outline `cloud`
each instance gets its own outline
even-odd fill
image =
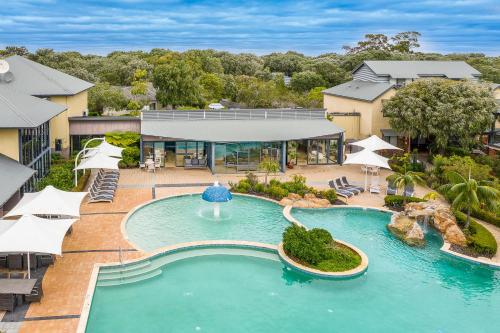
[[[402,31],[414,30],[423,33],[423,49],[444,52],[481,52],[498,55],[500,42],[500,9],[493,0],[470,0],[448,1],[428,0],[408,2],[379,0],[363,1],[295,1],[289,0],[263,1],[218,1],[192,0],[188,1],[142,0],[111,1],[83,0],[68,1],[58,0],[18,0],[5,2],[0,9],[0,46],[11,45],[24,45],[30,48],[50,47],[62,50],[91,50],[96,53],[105,53],[115,49],[147,49],[153,47],[161,47],[181,50],[191,48],[212,48],[243,52],[264,53],[291,49],[308,54],[318,54],[326,52],[340,52],[342,45],[355,43],[367,33],[379,33],[392,34]]]

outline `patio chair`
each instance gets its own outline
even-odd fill
[[[9,273],[7,272],[0,272],[0,279],[8,279],[9,277]]]
[[[341,182],[343,183],[344,187],[347,187],[354,188],[360,191],[360,192],[364,192],[364,188],[359,186],[354,185],[349,183],[346,177],[347,176],[343,176],[342,178],[341,176]]]
[[[22,269],[22,255],[20,254],[9,254],[7,258],[7,267],[10,269]]]
[[[139,162],[139,168],[141,169],[145,169],[146,166],[144,162]]]
[[[0,310],[3,310],[13,312],[16,306],[16,296],[15,298],[13,294],[0,294]]]
[[[30,268],[32,269],[36,269],[36,254],[34,253],[30,253]],[[27,264],[27,254],[23,254],[23,269],[26,270],[28,269]]]
[[[147,171],[150,171],[155,172],[155,164],[153,163],[148,163],[147,166]]]
[[[37,262],[37,266],[40,267],[45,267],[50,265],[54,263],[54,258],[52,255],[48,254],[37,254],[36,256]]]
[[[336,184],[338,188],[343,190],[351,192],[355,195],[358,195],[361,191],[357,189],[349,187],[347,187],[343,186],[343,185],[340,178],[336,178],[335,181]]]
[[[404,196],[408,197],[412,197],[414,195],[415,191],[413,186],[406,186],[404,190]]]
[[[7,255],[0,255],[0,268],[6,268],[7,266]]]
[[[43,295],[43,293],[42,284],[37,282],[38,285],[35,285],[30,294],[24,295],[25,301],[29,303],[34,302],[40,302]]]
[[[116,189],[116,185],[111,185],[97,184],[93,183],[90,188],[90,192],[99,193],[110,193],[110,194],[114,193]]]
[[[393,181],[388,181],[386,193],[388,195],[397,195],[397,188],[394,183]]]
[[[341,189],[338,189],[334,181],[332,180],[330,180],[329,183],[329,185],[331,188],[336,190],[337,195],[344,197],[347,199],[350,198],[355,195],[353,193],[349,191],[345,191]]]

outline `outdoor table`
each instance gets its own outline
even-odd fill
[[[14,311],[16,304],[22,304],[23,295],[30,294],[34,287],[38,279],[0,279],[0,310]]]

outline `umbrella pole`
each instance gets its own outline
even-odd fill
[[[367,189],[367,179],[368,171],[368,167],[369,166],[365,165],[365,192]]]
[[[30,276],[30,254],[28,251],[27,256],[27,264],[28,268],[27,266],[28,272],[28,279],[32,278]]]

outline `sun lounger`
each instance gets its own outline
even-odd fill
[[[360,192],[364,192],[364,188],[362,187],[351,184],[350,184],[345,176],[343,176],[342,178],[341,176],[341,181],[344,186],[344,187],[353,188],[359,190]]]
[[[329,182],[329,186],[332,188],[336,190],[337,195],[347,198],[350,198],[355,195],[352,192],[343,190],[338,188],[333,180],[332,180],[330,181]]]
[[[388,195],[397,195],[397,189],[394,183],[395,182],[389,181],[388,182],[386,193]]]
[[[340,178],[337,178],[334,180],[338,188],[339,189],[351,192],[355,195],[359,194],[361,191],[355,188],[349,187],[344,186],[342,183]]]
[[[412,197],[414,194],[415,193],[414,188],[413,186],[406,186],[404,190],[404,196],[408,197]]]

